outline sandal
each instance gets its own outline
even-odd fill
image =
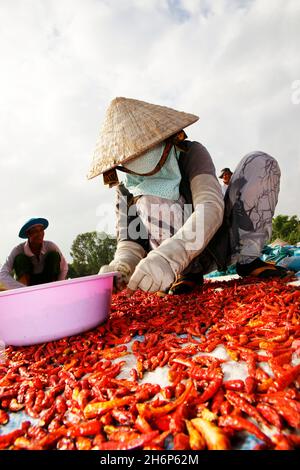
[[[282,267],[269,262],[265,262],[258,258],[250,263],[244,264],[237,263],[236,268],[237,274],[243,277],[256,277],[262,279],[274,278],[275,277],[280,278],[293,277],[294,273]]]
[[[177,276],[177,277],[173,284],[171,285],[169,289],[168,294],[173,295],[178,295],[191,293],[195,288],[203,284],[203,275],[200,273],[187,273],[189,274],[181,275]]]

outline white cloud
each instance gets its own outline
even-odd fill
[[[282,171],[282,183],[277,213],[299,214],[299,148],[298,129],[300,106],[292,102],[292,84],[300,79],[299,38],[300,5],[298,0],[126,0],[2,0],[0,4],[0,53],[1,59],[0,148],[1,228],[0,263],[18,241],[17,234],[20,225],[28,218],[35,215],[50,217],[48,237],[59,244],[69,258],[70,245],[78,233],[101,228],[100,203],[111,204],[110,226],[113,231],[113,191],[103,188],[101,178],[89,181],[85,178],[106,107],[115,96],[125,96],[165,105],[200,115],[200,120],[187,131],[192,138],[202,141],[211,153],[217,169],[228,165],[234,168],[242,155],[254,149],[262,149],[274,155],[279,161]]]

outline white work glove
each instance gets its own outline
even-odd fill
[[[114,282],[115,290],[120,291],[124,289],[127,285],[132,274],[135,268],[143,257],[145,256],[145,251],[138,243],[131,241],[120,241],[117,246],[117,249],[115,253],[114,258],[109,265],[103,265],[98,273],[105,273],[114,271],[117,272]]]
[[[147,257],[140,261],[130,279],[128,285],[128,289],[132,291],[139,289],[151,292],[162,291],[166,291],[175,280],[175,275],[168,261],[154,250],[150,252]]]

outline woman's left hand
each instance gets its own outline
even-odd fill
[[[147,256],[147,257],[140,261],[136,267],[134,272],[128,284],[128,293],[129,295],[138,289],[150,292],[163,291],[167,291],[170,286],[175,280],[175,275],[168,261],[159,254],[152,250]]]

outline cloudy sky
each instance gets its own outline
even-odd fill
[[[0,0],[0,51],[1,63],[0,86],[0,173],[1,219],[0,264],[20,240],[17,235],[20,227],[28,218],[35,216],[47,217],[50,222],[46,238],[55,241],[61,248],[70,262],[70,246],[78,234],[99,229],[114,233],[114,190],[103,186],[101,177],[88,181],[86,177],[105,110],[115,96],[139,99],[199,115],[201,119],[188,129],[189,138],[203,142],[212,155],[217,171],[226,166],[233,168],[244,154],[252,150],[264,150],[277,158],[282,170],[281,190],[276,214],[300,215],[299,203],[300,143],[299,135],[300,107],[300,0]]]

